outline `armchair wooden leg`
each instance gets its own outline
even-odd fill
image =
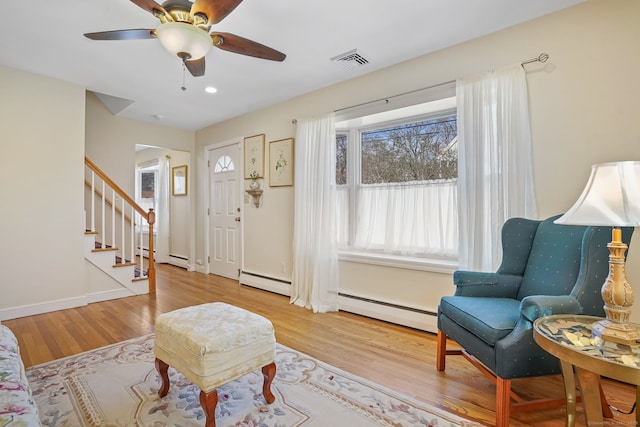
[[[438,330],[437,335],[437,345],[436,362],[438,371],[444,371],[445,369],[446,347],[447,337],[442,331]]]
[[[498,377],[496,377],[496,427],[508,427],[509,425],[511,402],[510,403],[511,395],[511,380]]]

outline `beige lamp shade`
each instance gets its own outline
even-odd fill
[[[624,161],[598,164],[593,165],[589,179],[580,197],[568,211],[554,222],[559,224],[576,225],[631,227],[640,226],[640,161]]]
[[[162,45],[167,51],[182,58],[186,56],[186,59],[196,60],[201,58],[208,52],[212,45],[212,41],[210,35],[202,29],[190,24],[179,22],[168,22],[160,25],[156,30],[156,34]]]

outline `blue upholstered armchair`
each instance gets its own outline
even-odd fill
[[[600,290],[608,274],[608,244],[611,240],[611,229],[607,227],[570,226],[553,224],[557,216],[541,221],[513,218],[505,223],[502,230],[503,260],[496,273],[460,271],[454,272],[455,295],[441,298],[438,312],[437,370],[444,371],[446,355],[463,355],[474,365],[496,381],[496,426],[508,427],[512,396],[518,400],[518,406],[527,406],[531,409],[548,407],[549,401],[544,405],[540,402],[522,402],[511,390],[511,379],[549,375],[561,373],[559,361],[535,344],[532,332],[533,321],[539,317],[554,314],[586,314],[604,317],[603,304]],[[634,228],[625,228],[623,232],[623,241],[628,245]],[[447,350],[447,337],[458,343],[461,348]]]

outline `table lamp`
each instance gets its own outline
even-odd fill
[[[608,244],[609,252],[609,272],[601,291],[606,319],[593,326],[593,332],[604,340],[627,344],[640,341],[640,332],[629,321],[631,310],[634,300],[633,291],[627,280],[625,270],[625,253],[628,247],[622,240],[622,232],[620,227],[633,227],[640,226],[640,160],[597,164],[593,165],[589,179],[581,195],[572,208],[554,222],[559,224],[597,226],[612,226],[612,241]]]

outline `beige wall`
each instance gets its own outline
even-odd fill
[[[191,132],[121,118],[112,115],[93,94],[85,92],[85,88],[57,80],[0,66],[0,127],[2,131],[1,143],[4,160],[0,173],[3,184],[0,188],[2,229],[4,245],[0,259],[2,298],[0,302],[0,320],[82,305],[88,301],[88,295],[96,290],[89,285],[95,275],[84,261],[84,155],[90,157],[124,189],[133,193],[134,183],[135,144],[145,144],[187,151],[191,161],[194,155],[195,135]],[[194,257],[194,219],[187,221],[189,228],[189,256]]]
[[[195,144],[194,132],[167,127],[157,124],[132,120],[113,115],[95,95],[89,92],[87,96],[86,119],[86,156],[92,160],[127,192],[133,194],[135,182],[135,176],[132,171],[135,171],[135,148],[137,144],[185,151],[193,153]]]
[[[191,131],[182,130],[151,123],[137,121],[113,115],[93,93],[87,93],[86,120],[86,156],[92,160],[122,188],[131,195],[134,195],[136,155],[135,147],[139,144],[167,150],[177,150],[173,153],[179,158],[179,163],[172,163],[172,167],[188,163],[189,187],[196,181],[194,171],[190,165],[195,163],[195,134]],[[181,253],[194,260],[195,255],[195,217],[195,200],[191,196],[178,200],[181,208],[186,208],[187,212],[180,215],[183,222],[178,225],[179,235],[174,242]]]
[[[67,83],[0,67],[0,119],[4,165],[0,173],[4,183],[1,188],[3,241],[12,243],[4,246],[0,264],[4,297],[0,303],[0,319],[18,312],[26,314],[37,304],[42,312],[82,301],[83,265],[82,254],[83,154],[94,160],[128,192],[134,189],[135,144],[142,144],[191,152],[189,184],[191,211],[189,238],[191,262],[203,256],[204,207],[201,203],[206,169],[203,160],[205,146],[263,132],[267,142],[296,135],[291,119],[305,117],[449,81],[459,77],[527,59],[546,51],[552,57],[546,65],[527,64],[534,145],[534,170],[541,218],[565,211],[580,194],[593,163],[616,160],[640,160],[639,138],[640,60],[637,49],[640,38],[640,2],[633,0],[590,0],[585,3],[524,24],[285,102],[193,133],[114,116],[90,93],[85,97],[84,89]],[[293,187],[270,188],[266,182],[261,208],[244,203],[244,270],[287,281],[291,276],[293,199]],[[452,293],[450,274],[424,272],[341,261],[341,290],[393,303],[434,310],[441,295]],[[636,233],[629,255],[628,272],[631,283],[640,295],[640,232]],[[46,256],[35,256],[32,251],[37,246],[50,249]]]
[[[640,160],[640,120],[636,120],[640,109],[640,58],[638,54],[640,2],[633,0],[591,0],[575,7],[355,79],[311,93],[278,105],[215,125],[197,132],[197,151],[207,145],[234,137],[265,133],[267,141],[294,136],[295,128],[290,119],[305,117],[449,81],[461,77],[534,57],[546,51],[551,57],[547,64],[527,64],[534,149],[534,170],[540,218],[566,211],[579,195],[586,181],[593,163],[618,160]],[[281,277],[282,261],[288,266],[285,275],[290,278],[293,188],[270,188],[265,185],[262,208],[254,209],[245,205],[245,270],[273,277]],[[451,292],[450,275],[372,266],[342,262],[340,289],[397,303],[434,310],[441,295]],[[628,273],[632,284],[640,290],[640,231],[629,254]],[[202,238],[196,242],[197,253],[202,254]],[[198,215],[197,223],[200,231],[202,218]]]
[[[187,195],[174,196],[169,188],[170,227],[169,254],[175,258],[169,263],[184,267],[188,267],[188,261],[180,258],[188,258],[190,254],[191,242],[190,230],[192,222],[191,213],[191,183],[188,178],[187,183]],[[169,173],[175,167],[186,165],[188,174],[191,169],[190,163],[192,154],[190,152],[177,150],[156,148],[149,148],[136,153],[135,163],[139,164],[165,156],[169,156]],[[168,185],[171,186],[171,177]]]
[[[67,83],[7,68],[0,67],[0,117],[2,164],[0,171],[0,233],[3,243],[0,258],[0,320],[41,311],[42,307],[53,310],[84,304],[83,213],[83,171],[85,88]]]

